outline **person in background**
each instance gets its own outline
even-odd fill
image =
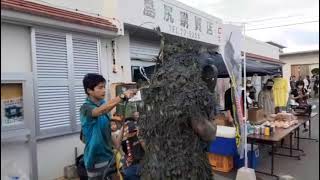
[[[315,78],[313,86],[314,96],[315,97],[317,97],[319,92],[319,75],[316,75]]]
[[[299,105],[298,105],[297,109],[304,109],[306,113],[307,114],[311,114],[312,109],[312,105],[309,105],[307,99],[309,98],[309,94],[307,90],[305,87],[304,81],[298,81],[296,84],[296,88],[295,90],[291,92],[291,98],[296,101]],[[309,131],[306,128],[306,123],[304,123],[304,131]]]
[[[139,180],[140,178],[141,166],[142,161],[145,151],[145,144],[143,140],[139,137],[138,132],[139,130],[136,123],[137,118],[130,117],[126,119],[124,127],[124,136],[122,142],[122,148],[125,154],[125,167],[124,172],[125,176],[124,180]]]
[[[303,80],[304,83],[304,87],[307,91],[309,89],[310,81],[310,80],[309,76],[305,76],[305,78]],[[309,80],[308,81],[308,79],[309,79]]]
[[[294,75],[290,77],[290,87],[291,91],[295,89],[296,87],[296,78]]]
[[[292,98],[293,99],[298,103],[299,103],[299,106],[307,105],[307,101],[309,93],[308,92],[304,83],[304,81],[297,81],[296,85],[296,89],[295,90],[291,92]]]
[[[123,180],[123,171],[122,166],[123,168],[123,164],[121,161],[123,160],[123,156],[124,154],[121,148],[121,145],[123,133],[123,127],[122,127],[119,129],[116,121],[112,120],[110,124],[111,124],[112,137],[114,144],[114,150],[113,148],[116,163],[117,175],[117,176],[119,180]]]
[[[112,120],[110,123],[111,127],[111,132],[114,144],[115,149],[120,149],[122,136],[122,129],[123,129],[122,127],[119,129],[116,121]]]
[[[250,94],[250,90],[247,86],[246,88],[246,92],[247,104],[247,108],[250,108],[254,106],[254,101],[255,100],[251,99]]]
[[[274,82],[272,79],[268,79],[265,85],[264,86],[262,92],[261,90],[258,96],[258,106],[263,109],[265,113],[271,115],[269,114],[274,114],[275,112],[274,98],[272,90]]]
[[[231,86],[230,88],[226,90],[224,97],[225,101],[225,105],[226,117],[228,121],[233,123],[234,116],[233,113],[233,104],[236,104],[234,103],[233,103],[231,91]],[[244,90],[242,90],[241,102],[243,115],[244,115]],[[230,80],[230,86],[231,84],[231,78]]]
[[[247,92],[249,92],[249,96],[251,99],[251,100],[255,101],[255,96],[256,90],[253,86],[251,82],[251,80],[247,80],[246,84]]]

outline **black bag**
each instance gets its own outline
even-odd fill
[[[80,139],[85,145],[85,141],[82,129],[81,127],[80,135]]]
[[[83,154],[79,156],[76,159],[76,164],[78,176],[80,177],[80,180],[88,180],[88,177],[86,169],[84,163]]]

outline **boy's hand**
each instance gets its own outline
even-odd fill
[[[130,89],[128,90],[123,93],[126,97],[127,98],[129,99],[136,95],[136,94],[138,90],[136,89]]]

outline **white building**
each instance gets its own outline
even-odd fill
[[[85,96],[82,86],[83,75],[89,72],[95,72],[100,73],[107,79],[108,87],[115,82],[132,82],[132,69],[142,66],[147,66],[155,64],[152,60],[159,52],[160,41],[152,29],[158,26],[169,37],[189,39],[205,48],[209,47],[220,51],[224,44],[223,32],[227,30],[220,19],[175,1],[163,0],[136,0],[132,1],[118,0],[92,0],[35,0],[31,1],[11,0],[1,0],[1,90],[7,92],[1,95],[1,101],[22,98],[23,113],[22,122],[16,119],[8,121],[4,119],[5,109],[1,109],[2,120],[1,133],[1,168],[6,172],[7,161],[17,163],[18,168],[30,175],[32,180],[48,180],[63,177],[63,167],[74,163],[74,148],[77,147],[79,154],[83,152],[83,145],[79,139],[79,108]],[[241,50],[247,52],[247,57],[257,61],[273,64],[279,64],[278,49],[268,44],[251,39],[245,39],[246,48]]]
[[[119,0],[117,13],[120,19],[123,20],[124,24],[125,35],[119,38],[118,45],[122,55],[119,57],[122,61],[126,59],[131,63],[132,69],[136,69],[140,66],[146,66],[153,65],[154,63],[153,59],[158,55],[160,47],[160,39],[153,29],[160,27],[161,31],[168,37],[165,38],[190,39],[201,46],[206,47],[212,47],[218,49],[222,42],[222,20],[200,11],[185,5],[177,1],[160,0],[156,1],[150,0],[137,0],[133,1]]]
[[[319,68],[319,50],[311,50],[309,51],[302,51],[298,52],[284,53],[280,55],[280,60],[286,63],[283,68],[283,76],[288,79],[292,76],[294,75],[297,79],[301,77],[302,78],[303,78],[308,75],[311,77],[312,75],[311,70],[315,68]]]
[[[82,77],[89,72],[102,73],[111,83],[113,79],[112,69],[111,40],[122,34],[122,24],[113,18],[106,1],[98,0],[93,3],[87,0],[69,1],[51,0],[46,2],[40,1],[1,0],[1,90],[7,90],[5,94],[1,94],[2,107],[1,112],[2,116],[1,137],[1,166],[3,175],[9,170],[5,168],[8,162],[14,162],[19,168],[30,176],[32,180],[49,180],[63,176],[63,167],[74,163],[74,147],[78,148],[80,154],[83,150],[83,145],[79,140],[79,107],[85,96],[82,85]],[[7,102],[15,98],[21,98],[22,95],[23,116],[18,121],[11,118],[4,118],[4,111],[10,110]],[[118,76],[124,74],[119,71]],[[83,11],[91,12],[85,14]]]

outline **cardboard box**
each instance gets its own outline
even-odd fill
[[[250,123],[255,124],[261,124],[267,120],[267,118],[263,110],[264,109],[258,108],[252,108],[248,109],[248,121],[249,119]]]
[[[233,127],[233,124],[227,120],[227,119],[224,114],[220,114],[216,116],[215,116],[213,120],[214,124],[218,125],[223,126]]]

